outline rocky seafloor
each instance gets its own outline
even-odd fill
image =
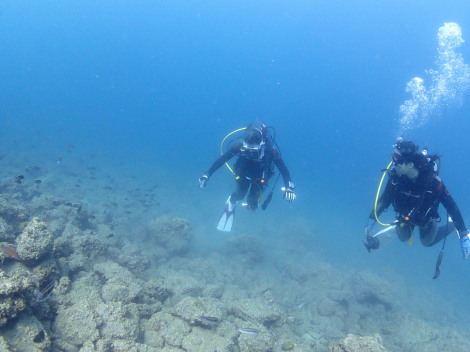
[[[409,351],[423,352],[446,351],[470,351],[470,342],[457,328],[458,322],[442,324],[409,312],[403,283],[392,275],[385,279],[366,271],[340,270],[305,253],[290,257],[270,255],[269,261],[264,254],[266,250],[252,234],[238,235],[227,240],[222,251],[208,255],[201,255],[191,249],[192,231],[188,219],[163,214],[132,230],[121,228],[105,217],[91,214],[86,206],[44,193],[35,184],[28,187],[12,178],[0,180],[0,351],[37,351],[90,352],[94,351],[237,352],[322,351],[328,352]],[[451,316],[442,316],[442,322],[456,320]]]

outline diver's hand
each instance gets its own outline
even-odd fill
[[[367,223],[365,227],[365,234],[366,236],[370,236],[370,234],[375,223],[376,223],[375,219],[373,219],[369,218]]]
[[[209,176],[206,174],[202,175],[199,179],[199,186],[200,188],[204,188],[206,185],[209,179]]]
[[[293,190],[292,188],[285,188],[284,191],[284,199],[285,199],[290,203],[291,203],[296,199],[296,195]]]
[[[467,233],[467,234],[461,237],[460,240],[462,250],[465,261],[470,255],[470,233]]]
[[[294,192],[294,188],[295,188],[294,184],[290,181],[289,181],[287,186],[286,187],[282,187],[281,189],[284,193],[284,199],[285,199],[290,203],[291,203],[296,199],[296,195]]]
[[[287,187],[282,187],[281,189],[284,193],[284,199],[285,199],[290,203],[292,203],[296,198],[296,193],[295,195],[294,190],[295,186],[294,185],[290,180],[286,186]]]

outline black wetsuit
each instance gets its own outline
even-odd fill
[[[253,210],[257,208],[262,192],[267,186],[269,180],[274,173],[273,166],[274,163],[282,175],[286,188],[291,181],[290,174],[279,153],[272,145],[269,141],[263,147],[262,157],[258,158],[252,157],[248,152],[244,151],[242,142],[235,142],[228,151],[215,161],[205,174],[209,177],[218,169],[234,156],[239,156],[233,168],[236,177],[237,187],[236,191],[232,193],[230,200],[233,203],[244,198],[250,188],[247,200],[248,206]]]
[[[400,240],[405,241],[409,240],[415,226],[419,226],[421,243],[426,246],[431,246],[437,243],[444,238],[455,229],[462,235],[468,233],[461,214],[459,208],[441,180],[432,170],[428,171],[428,175],[421,173],[415,181],[405,176],[398,176],[393,168],[389,174],[389,178],[384,192],[380,198],[377,207],[377,217],[391,204],[397,214],[398,223],[396,227],[397,233]],[[438,211],[440,202],[445,207],[453,222],[446,223],[446,219],[444,219],[443,224],[439,229],[437,223],[441,221]],[[376,219],[372,210],[370,217],[372,219]]]

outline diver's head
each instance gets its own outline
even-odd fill
[[[394,153],[392,155],[392,159],[395,165],[399,165],[413,161],[419,153],[418,152],[419,148],[414,142],[405,140],[401,137],[397,139],[397,143],[393,145],[394,149]]]
[[[245,135],[243,139],[242,152],[247,156],[253,158],[261,158],[264,154],[264,146],[266,142],[265,139],[265,125],[261,124],[253,124],[246,127]]]
[[[428,160],[425,155],[419,152],[419,148],[414,142],[405,140],[400,137],[397,141],[395,145],[393,145],[394,149],[392,156],[392,160],[395,166],[395,169],[398,175],[408,176],[411,180],[417,178],[421,171],[423,171],[428,165]]]

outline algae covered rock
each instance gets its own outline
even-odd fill
[[[156,300],[160,302],[164,302],[166,299],[170,297],[172,293],[166,286],[162,280],[157,281],[153,280],[147,280],[149,281],[145,282],[142,288],[142,294],[149,299]]]
[[[174,310],[174,314],[192,325],[197,325],[209,329],[217,326],[222,321],[223,311],[222,313],[223,308],[219,300],[207,297],[194,297],[188,296],[179,301],[175,306]]]
[[[18,314],[26,309],[27,305],[26,299],[24,293],[33,286],[31,279],[26,276],[13,271],[12,273],[8,273],[0,269],[0,328],[9,321],[17,316]]]
[[[35,316],[28,314],[23,314],[16,322],[15,329],[7,329],[4,333],[4,335],[9,342],[13,351],[43,352],[50,351],[51,345],[51,340],[49,335],[40,321]],[[5,351],[0,348],[0,351]]]
[[[101,337],[112,339],[124,339],[133,341],[137,339],[139,324],[139,317],[137,309],[132,305],[127,305],[121,302],[107,302],[98,304],[95,309],[95,314],[102,323],[99,328],[100,330]]]
[[[151,221],[147,227],[151,237],[157,242],[157,244],[165,248],[171,254],[181,254],[187,251],[192,237],[192,230],[187,220],[181,218],[168,216],[162,216]]]
[[[105,302],[112,301],[131,302],[135,300],[137,296],[139,296],[142,289],[143,282],[135,277],[130,271],[114,262],[108,261],[94,265],[94,269],[100,276],[104,284],[102,287],[101,296]]]
[[[14,239],[14,235],[12,230],[13,230],[11,226],[7,224],[5,220],[4,219],[0,217],[0,242],[6,241],[6,242],[10,241]]]
[[[213,332],[212,330],[201,329],[199,328],[193,328],[183,339],[182,344],[182,348],[186,351],[196,352],[219,351],[226,351],[228,352],[237,351],[235,345],[234,341],[228,337],[222,336]]]
[[[12,224],[17,224],[26,220],[27,218],[27,212],[24,206],[20,203],[16,197],[11,194],[17,193],[13,189],[9,195],[6,193],[0,194],[0,215],[7,223]],[[4,185],[0,180],[0,189],[2,189]]]
[[[274,345],[274,341],[271,335],[265,332],[255,335],[251,335],[241,334],[238,338],[238,345],[242,352],[269,352],[273,350]]]
[[[330,348],[330,352],[388,352],[382,344],[382,339],[380,335],[368,336],[359,336],[352,334],[348,334],[343,340],[336,345]]]
[[[0,336],[0,351],[5,352],[10,352],[12,351],[8,343],[4,338],[3,336]]]
[[[16,240],[17,244],[16,249],[20,258],[25,261],[36,262],[43,258],[51,252],[53,247],[53,236],[47,229],[46,223],[40,222],[38,218],[33,218],[26,226],[23,231]]]
[[[93,340],[99,337],[98,322],[94,315],[94,308],[85,302],[81,302],[70,307],[63,306],[59,307],[56,318],[53,325],[53,331],[56,336],[59,336],[70,344],[77,346],[84,344],[87,340]]]
[[[293,341],[289,340],[285,341],[281,344],[281,349],[284,351],[290,351],[294,349],[295,347],[295,343]]]
[[[181,319],[168,313],[160,312],[153,315],[149,320],[147,327],[152,330],[158,331],[162,338],[165,344],[172,347],[181,347],[184,337],[190,333],[191,329],[188,323]]]
[[[281,311],[277,305],[267,305],[263,299],[259,298],[240,299],[231,309],[231,313],[235,316],[245,321],[247,316],[254,320],[266,326],[273,326],[277,324],[281,319]]]
[[[10,319],[15,318],[18,313],[26,309],[26,302],[23,296],[15,296],[13,295],[8,297],[0,299],[0,327],[6,324]]]

